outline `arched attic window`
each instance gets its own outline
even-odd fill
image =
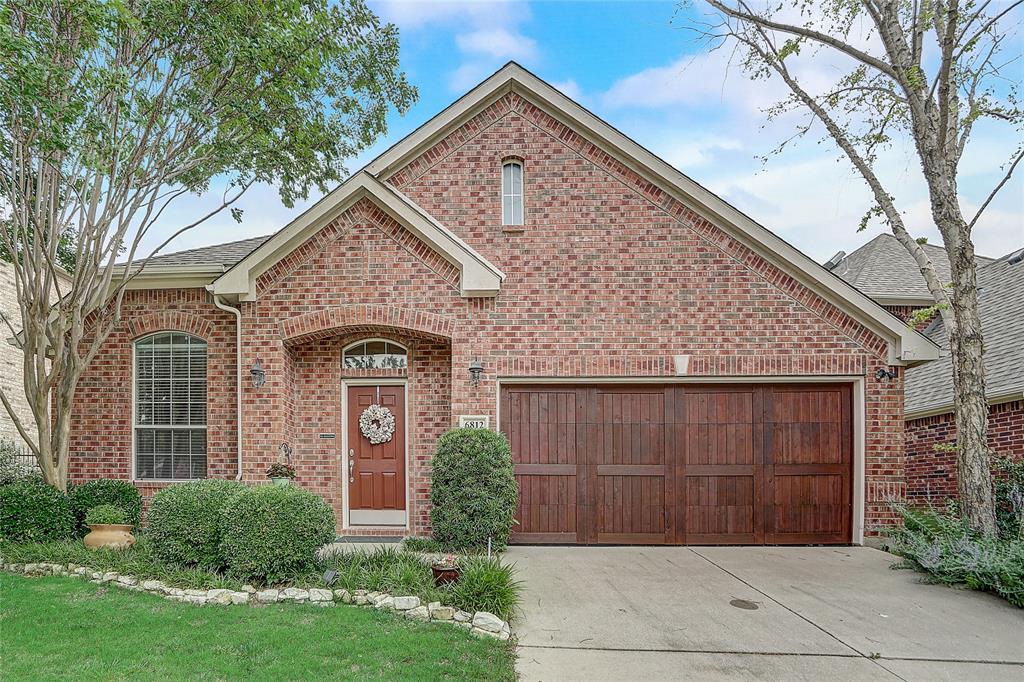
[[[159,332],[137,340],[134,345],[134,411],[135,479],[180,480],[207,478],[207,343],[200,338],[179,332]]]
[[[408,349],[393,341],[382,339],[369,339],[356,342],[346,347],[343,352],[343,367],[350,369],[405,369],[408,365]]]
[[[517,159],[508,159],[503,162],[502,167],[502,225],[509,226],[520,226],[524,224],[523,186],[523,163]]]

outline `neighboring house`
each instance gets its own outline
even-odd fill
[[[989,444],[997,456],[1024,457],[1024,262],[1024,248],[998,259],[977,257],[979,300],[985,348],[986,393],[990,403],[989,426]],[[951,359],[948,350],[944,350],[940,360],[909,368],[906,373],[905,405],[908,497],[915,502],[939,501],[957,494],[956,455],[949,448],[935,447],[953,443],[956,437]],[[847,256],[838,253],[830,262],[833,271],[904,319],[916,310],[930,307],[933,303],[916,263],[905,249],[892,235],[882,234]],[[943,349],[949,349],[946,331],[940,317],[936,315],[918,327]],[[943,281],[949,280],[949,263],[943,248],[926,244],[926,249]]]
[[[272,237],[163,256],[140,275],[124,306],[124,319],[80,382],[75,404],[71,472],[74,479],[104,476],[132,479],[147,497],[173,480],[237,476],[250,483],[264,482],[266,467],[289,452],[301,485],[322,495],[336,510],[340,534],[404,535],[430,532],[430,460],[439,434],[460,424],[501,430],[510,438],[520,492],[516,541],[582,543],[855,543],[894,517],[888,502],[905,496],[902,380],[876,380],[878,370],[934,359],[939,348],[851,286],[524,69],[510,63],[394,146]]]
[[[21,312],[17,297],[14,266],[9,262],[0,259],[0,315],[4,318],[0,320],[0,384],[16,412],[20,421],[30,433],[35,434],[34,418],[24,394],[24,372],[23,355],[20,349],[7,340],[14,336],[10,329],[21,331]],[[13,420],[4,406],[0,402],[0,439],[12,440],[20,446],[24,443]],[[63,278],[62,283],[68,283],[67,274],[61,271]]]

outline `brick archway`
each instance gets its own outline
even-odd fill
[[[125,323],[130,336],[134,339],[159,331],[181,331],[206,340],[211,339],[212,331],[210,322],[203,317],[176,310],[156,312],[132,318]]]
[[[287,319],[281,322],[281,337],[286,346],[294,346],[344,333],[361,332],[375,333],[384,330],[393,330],[408,336],[451,341],[453,323],[450,318],[422,311],[380,304],[357,304],[328,308]]]

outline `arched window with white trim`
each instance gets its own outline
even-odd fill
[[[356,342],[346,347],[343,352],[343,367],[347,369],[405,369],[408,365],[408,350],[400,344],[386,339],[369,339]]]
[[[520,226],[524,224],[523,188],[523,164],[517,160],[508,160],[503,163],[502,170],[502,225],[513,226]]]
[[[179,332],[160,332],[135,341],[134,412],[135,479],[166,480],[200,479],[207,477],[207,343],[200,338]]]

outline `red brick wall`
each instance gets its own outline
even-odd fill
[[[155,332],[171,330],[186,332],[204,339],[208,345],[208,432],[208,476],[216,478],[234,477],[236,473],[235,440],[236,436],[235,393],[235,324],[233,316],[216,308],[205,289],[177,289],[168,290],[131,291],[126,296],[123,308],[123,322],[110,336],[97,356],[83,375],[76,392],[70,445],[69,476],[73,483],[95,478],[131,478],[132,452],[133,341]],[[138,486],[147,502],[152,494],[167,484],[146,481]]]
[[[948,498],[955,498],[957,493],[956,453],[935,449],[936,445],[953,444],[956,438],[956,428],[953,413],[906,421],[906,435],[908,499],[916,503],[939,503]],[[990,406],[988,442],[995,455],[1019,459],[1024,458],[1024,400]]]
[[[348,340],[374,335],[404,340],[416,347],[409,373],[412,533],[429,531],[429,458],[438,435],[464,414],[487,414],[496,425],[497,377],[675,377],[674,355],[688,355],[690,376],[870,375],[887,361],[885,342],[739,242],[518,97],[506,96],[388,180],[508,274],[498,298],[464,299],[459,296],[457,270],[365,200],[336,219],[257,281],[258,301],[243,304],[243,368],[262,358],[268,383],[259,390],[244,382],[244,480],[258,482],[283,441],[293,445],[301,483],[321,492],[340,511],[341,439],[320,440],[318,431],[340,432],[340,346]],[[891,520],[886,501],[904,496],[902,376],[889,383],[865,382],[867,527]],[[511,154],[524,159],[526,225],[507,231],[500,224],[500,161]],[[471,388],[466,367],[478,357],[485,366],[482,384]],[[109,470],[123,473],[131,440],[122,440],[120,458]],[[99,371],[92,393],[104,390],[113,376]],[[125,363],[117,378],[125,381],[131,363],[114,355],[108,361]],[[344,320],[340,329],[323,329],[324,320]]]

